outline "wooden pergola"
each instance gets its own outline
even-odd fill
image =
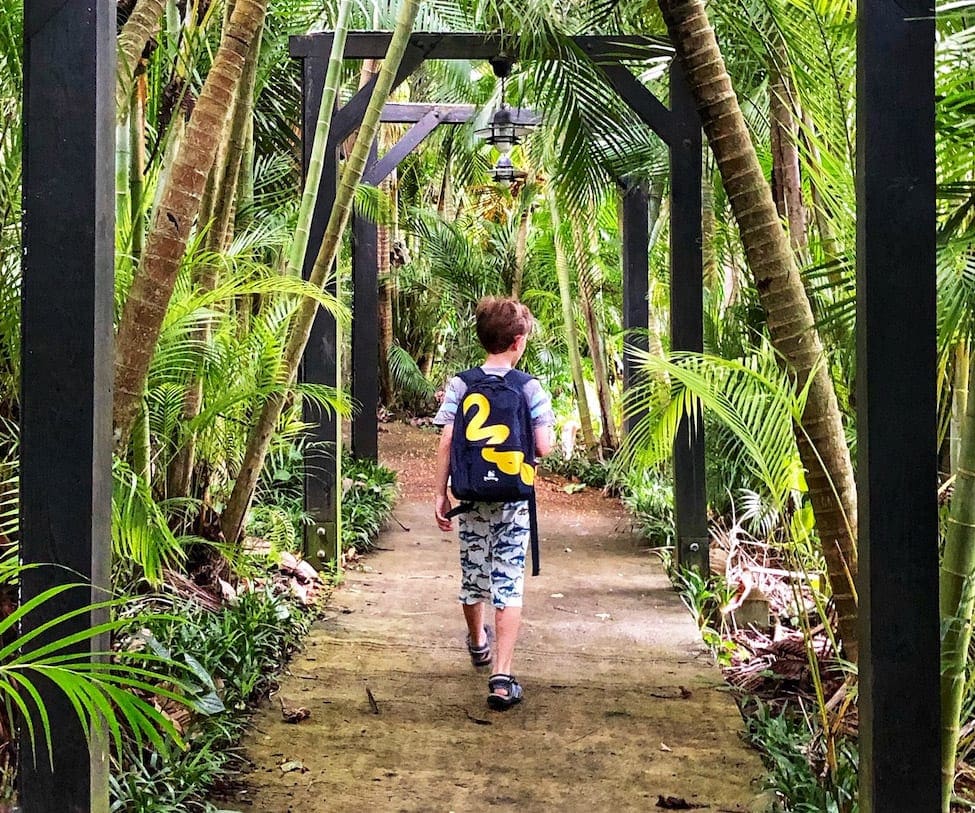
[[[937,574],[935,292],[934,16],[929,0],[860,0],[858,5],[857,182],[858,422],[861,810],[916,813],[939,810],[939,623]],[[25,5],[24,208],[21,465],[21,556],[24,563],[63,565],[25,571],[20,592],[24,602],[56,583],[90,578],[93,596],[110,587],[111,411],[113,334],[115,3],[26,0]],[[698,349],[700,314],[700,133],[690,116],[690,97],[677,78],[667,125],[659,102],[643,96],[641,117],[671,146],[672,160],[698,166],[696,177],[675,167],[674,221],[675,287],[675,349]],[[56,726],[52,759],[21,760],[21,800],[24,813],[108,811],[107,750],[102,742],[87,743],[68,703],[48,684],[42,692]],[[400,72],[404,78],[426,58],[488,58],[497,52],[491,37],[450,41],[467,35],[415,35]],[[304,371],[309,380],[328,381],[334,366],[334,335],[320,319]],[[703,482],[703,456],[689,427],[676,464],[679,481],[697,496]],[[314,50],[304,54],[307,132],[314,88],[324,75],[325,36],[303,39]],[[617,90],[639,84],[619,61],[619,43],[607,52],[597,37],[590,52]],[[387,33],[350,36],[348,58],[383,57]],[[48,603],[29,619],[35,626],[84,604],[72,592]],[[354,129],[361,94],[335,114],[333,136],[342,138]],[[633,210],[625,227],[639,234],[647,203],[639,190],[629,190],[625,207]],[[324,482],[309,501],[321,518],[335,505]],[[627,258],[638,278],[646,267],[635,236]],[[327,162],[323,190],[334,184],[334,162]],[[312,238],[324,228],[320,207]],[[99,620],[80,614],[79,629]],[[628,307],[642,308],[635,292]],[[83,645],[104,650],[106,641]]]
[[[668,42],[657,37],[614,37],[578,36],[573,43],[594,61],[619,96],[668,146],[671,160],[671,313],[673,350],[703,351],[703,257],[701,223],[701,130],[696,109],[677,61],[671,64],[669,109],[638,81],[622,61],[642,61],[671,52]],[[352,397],[361,408],[352,420],[352,453],[375,459],[377,452],[378,348],[376,227],[357,216],[353,222]],[[313,427],[305,455],[305,510],[315,521],[306,531],[306,554],[312,559],[339,559],[337,489],[341,425],[338,419],[309,404],[304,418]],[[674,447],[675,508],[679,561],[685,566],[708,570],[703,421],[682,423]],[[637,346],[646,347],[648,275],[648,204],[646,190],[637,184],[626,187],[622,206],[624,326]],[[332,116],[324,168],[311,225],[304,272],[309,277],[336,195],[340,145],[359,127],[377,77],[372,79]],[[501,35],[477,33],[419,33],[412,36],[396,76],[398,85],[429,59],[489,60],[506,49]],[[426,105],[386,104],[382,121],[414,123],[412,129],[381,158],[373,152],[364,174],[364,182],[378,183],[440,123],[459,123],[469,113]],[[333,34],[325,32],[291,38],[291,55],[303,61],[303,137],[305,165],[309,162]],[[335,387],[339,384],[339,336],[334,317],[320,309],[302,363],[303,381]],[[392,38],[388,32],[349,32],[345,47],[346,59],[382,59]],[[636,376],[630,357],[624,361],[624,390]]]

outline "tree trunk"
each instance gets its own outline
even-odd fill
[[[355,145],[342,172],[334,204],[309,281],[313,286],[322,287],[331,272],[350,214],[356,188],[361,179],[372,144],[379,126],[382,109],[388,97],[410,37],[419,6],[419,0],[402,0],[393,34],[356,139]],[[222,520],[223,533],[228,542],[240,539],[248,506],[255,488],[274,429],[285,402],[285,392],[278,392],[268,398],[258,420],[252,428],[240,471]],[[310,335],[318,307],[318,301],[307,297],[302,300],[292,323],[292,330],[281,366],[281,380],[289,385],[293,382]],[[325,143],[320,144],[316,131],[316,150],[324,153]]]
[[[601,413],[602,429],[600,440],[601,450],[616,450],[619,446],[619,439],[612,409],[612,396],[607,370],[606,353],[596,307],[596,296],[597,280],[600,274],[594,262],[594,247],[592,243],[596,238],[595,233],[588,241],[580,224],[574,220],[572,227],[581,304],[585,321],[595,384]]]
[[[784,46],[779,46],[769,68],[770,128],[773,173],[773,194],[779,216],[787,223],[790,243],[800,263],[807,262],[807,211],[803,201],[799,154],[797,142],[798,135],[794,113],[794,96],[788,76],[782,73],[789,60]]]
[[[767,319],[771,342],[793,370],[801,385],[811,378],[809,396],[796,437],[801,458],[806,470],[810,497],[827,566],[846,657],[855,661],[857,653],[855,579],[857,571],[856,531],[857,519],[855,482],[841,414],[822,345],[789,241],[782,227],[702,0],[657,0],[686,75],[741,233],[741,239]]]
[[[391,223],[377,223],[378,297],[378,362],[380,403],[388,407],[393,405],[394,391],[389,362],[389,354],[394,340],[393,319],[393,304],[396,294],[396,270],[391,258],[393,243],[397,236],[397,172],[395,168],[379,187],[389,196],[391,203]]]
[[[552,221],[553,237],[556,259],[556,268],[559,284],[563,316],[563,321],[572,377],[576,393],[580,427],[582,431],[587,454],[591,455],[597,447],[597,442],[593,428],[586,392],[574,314],[569,274],[569,266],[562,240],[561,220],[554,194],[550,190],[548,195]]]
[[[128,111],[136,69],[149,40],[157,35],[161,29],[166,0],[139,0],[118,36],[117,76],[115,97],[117,114],[120,120],[124,119]]]
[[[515,263],[511,294],[514,299],[520,298],[527,258],[527,243],[528,231],[531,215],[531,207],[528,203],[519,214],[519,223],[516,237],[514,263]]]
[[[200,198],[239,85],[249,47],[264,21],[268,0],[238,0],[226,35],[223,39],[189,121],[186,134],[167,181],[142,258],[123,310],[116,343],[114,422],[116,448],[125,448],[146,382],[149,367],[183,256],[200,206]]]
[[[966,399],[954,492],[952,496],[940,576],[940,599],[942,639],[941,656],[942,763],[943,813],[948,813],[955,774],[961,712],[965,694],[968,654],[972,631],[972,617],[975,606],[975,399]]]
[[[263,24],[252,41],[238,91],[226,145],[219,153],[223,160],[211,170],[211,183],[213,208],[208,226],[208,230],[204,246],[206,255],[225,252],[233,238],[233,213],[240,172],[245,153],[248,124],[252,121],[253,101],[263,28]],[[167,497],[189,497],[195,458],[196,437],[190,433],[170,463]],[[197,374],[189,384],[184,400],[182,419],[184,426],[200,414],[203,397],[203,377]],[[218,280],[218,265],[208,262],[201,265],[196,283],[202,291],[214,291]],[[210,341],[211,325],[207,322],[196,328],[193,340],[203,347]]]
[[[137,79],[134,101],[129,117],[129,135],[131,143],[130,157],[132,162],[130,172],[130,190],[129,194],[131,229],[131,253],[137,263],[141,259],[144,243],[144,192],[145,188],[144,179],[146,167],[146,142],[145,138],[146,128],[145,116],[147,93],[147,78],[142,72]]]

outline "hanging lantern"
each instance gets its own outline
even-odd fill
[[[526,172],[514,166],[509,155],[505,154],[501,154],[496,163],[489,172],[494,182],[507,186],[515,181],[524,179],[528,176]]]
[[[512,60],[507,56],[502,54],[489,61],[496,76],[501,79],[501,98],[499,107],[493,114],[487,126],[478,130],[474,133],[496,149],[499,154],[498,161],[490,171],[492,179],[497,183],[507,185],[514,181],[527,177],[527,173],[514,166],[510,157],[511,150],[529,133],[534,125],[526,122],[522,119],[518,120],[506,103],[506,81],[511,72]]]
[[[492,116],[489,125],[476,131],[475,134],[489,144],[495,147],[502,156],[508,155],[514,146],[521,143],[522,138],[530,132],[531,127],[522,123],[516,124],[513,118],[511,109],[503,101],[504,90],[502,90],[502,103]]]

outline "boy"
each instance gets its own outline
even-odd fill
[[[473,503],[473,509],[460,515],[459,530],[462,578],[459,596],[468,630],[467,644],[473,665],[477,667],[492,665],[491,631],[485,624],[485,602],[490,601],[494,606],[496,636],[492,675],[489,680],[488,706],[504,711],[522,700],[523,690],[512,673],[512,660],[522,614],[525,556],[530,536],[528,501],[500,503]],[[513,299],[488,297],[479,302],[476,311],[477,335],[487,354],[481,368],[486,374],[502,377],[517,364],[523,354],[532,323],[532,315],[527,307]],[[447,490],[454,419],[467,387],[458,376],[450,380],[440,409],[433,421],[443,429],[437,454],[435,514],[437,524],[444,532],[452,530],[452,520],[445,515],[452,509]],[[536,457],[547,455],[552,447],[554,418],[550,398],[536,379],[531,379],[522,389],[531,414]]]

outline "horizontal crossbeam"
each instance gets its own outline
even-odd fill
[[[411,35],[410,43],[425,51],[427,59],[445,59],[486,60],[496,56],[503,51],[511,51],[513,43],[511,35],[475,33],[437,33],[419,32]],[[672,54],[672,49],[666,37],[648,36],[577,36],[571,38],[577,47],[594,59],[603,56],[613,59],[645,60],[652,57]],[[392,36],[391,32],[348,32],[344,56],[349,59],[380,59],[385,56]],[[332,38],[330,33],[321,32],[290,38],[290,52],[292,57],[301,58],[310,57],[329,58]],[[554,52],[549,58],[558,58]]]
[[[418,122],[435,110],[439,116],[439,124],[463,124],[473,119],[479,109],[475,105],[456,104],[409,103],[387,102],[381,114],[381,123],[402,124]],[[509,108],[512,124],[524,126],[537,126],[540,122],[540,118],[530,110],[518,108]]]

